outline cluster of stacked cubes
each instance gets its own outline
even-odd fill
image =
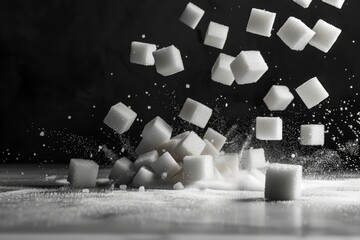
[[[209,126],[202,138],[192,130],[173,136],[173,128],[159,116],[146,124],[142,132],[142,139],[135,151],[138,156],[135,162],[123,157],[116,161],[109,175],[109,179],[115,182],[123,190],[128,186],[140,188],[172,188],[178,190],[193,186],[210,186],[211,182],[224,183],[220,188],[265,191],[265,198],[272,200],[289,200],[298,199],[301,194],[302,167],[298,165],[270,164],[266,161],[264,149],[250,149],[240,153],[225,153],[221,151],[227,138]],[[230,86],[235,82],[240,85],[257,83],[268,70],[268,65],[259,50],[243,50],[235,57],[224,53],[220,53],[211,70],[211,79],[218,83]],[[290,16],[276,34],[291,50],[302,51],[308,44],[326,53],[329,51],[341,33],[340,29],[320,19],[311,30],[299,19]],[[180,50],[173,45],[160,49],[154,44],[133,41],[131,45],[130,62],[146,66],[155,66],[158,73],[164,76],[172,75],[184,70]],[[99,165],[90,160],[72,159],[70,162],[68,179],[73,187],[95,187]],[[121,102],[111,107],[103,122],[118,133],[122,134],[129,130],[137,116],[136,112]],[[206,128],[212,115],[212,109],[193,99],[187,98],[178,116],[182,119],[201,128]],[[294,89],[308,109],[313,108],[330,96],[316,76]],[[247,32],[265,37],[270,37],[277,14],[261,9],[252,8],[246,30]],[[255,120],[256,138],[265,141],[282,141],[282,119],[278,117],[257,117]],[[264,102],[270,111],[284,111],[293,100],[294,96],[288,87],[283,85],[273,85],[263,99]],[[230,27],[214,22],[210,22],[204,38],[204,44],[223,50]],[[307,124],[300,127],[300,145],[324,145],[324,124]],[[189,2],[179,20],[194,30],[206,11]],[[338,8],[342,7],[344,0],[324,0],[322,1]],[[293,0],[304,8],[309,7],[311,0]]]

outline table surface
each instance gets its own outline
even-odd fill
[[[191,236],[202,234],[222,234],[228,237],[274,237],[308,237],[330,236],[355,237],[360,235],[360,178],[354,177],[348,177],[337,180],[304,180],[302,196],[299,201],[269,202],[264,200],[262,192],[205,190],[147,190],[143,193],[136,190],[123,191],[119,189],[112,190],[105,186],[92,189],[88,193],[65,186],[66,171],[64,167],[38,169],[21,166],[1,166],[0,175],[0,233],[10,239],[18,239],[20,234],[24,233],[39,234],[54,234],[55,237],[62,233],[85,234],[91,239],[92,234],[111,234],[116,237],[137,234],[149,236],[166,236],[170,234],[176,239],[175,235],[187,234]],[[108,175],[108,170],[102,170],[100,176]],[[23,237],[35,236],[27,234]]]

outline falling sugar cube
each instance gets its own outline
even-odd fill
[[[282,27],[281,27],[277,33],[277,34],[280,38],[290,49],[300,51],[304,49],[307,44],[308,44],[315,34],[315,32],[311,29],[304,23],[300,20],[294,17],[289,17]]]
[[[135,187],[139,187],[143,186],[145,187],[149,187],[153,186],[156,180],[156,176],[152,171],[145,167],[141,167],[134,177],[132,184]]]
[[[227,154],[220,155],[217,157],[213,159],[216,169],[220,172],[222,176],[227,177],[233,176],[237,175],[237,174],[239,170],[239,155],[235,153],[225,153]]]
[[[315,33],[314,37],[313,37],[309,43],[311,45],[326,53],[327,53],[336,41],[339,36],[340,35],[342,30],[328,23],[321,19],[319,20],[318,20],[313,29]]]
[[[173,128],[168,124],[161,118],[158,116],[152,120],[148,123],[145,126],[142,132],[142,136],[145,141],[150,142],[151,142],[154,147],[156,148],[160,146],[169,140],[170,140]]]
[[[229,29],[229,27],[221,24],[217,23],[211,21],[206,32],[205,37],[204,44],[210,46],[220,49],[223,49],[224,46],[226,41]]]
[[[99,165],[93,161],[92,160],[78,159],[71,159],[70,161],[68,173],[68,180],[73,188],[92,188],[96,186],[96,180],[98,175]]]
[[[152,163],[156,161],[159,157],[158,151],[154,150],[147,152],[140,155],[138,157],[135,161],[134,164],[135,169],[137,170],[144,166],[150,168]]]
[[[155,59],[154,61],[153,53],[157,48],[155,44],[144,43],[142,42],[133,41],[131,44],[130,62],[133,63],[142,65],[147,66],[151,66],[155,64]]]
[[[260,52],[258,51],[241,51],[240,53],[230,65],[232,71],[236,81],[239,85],[254,83],[258,81],[268,69],[268,67]]]
[[[186,121],[187,121],[201,128],[204,128],[207,124],[212,114],[212,109],[211,109],[203,104],[194,100],[190,98],[187,98],[179,114],[179,117]]]
[[[203,138],[205,141],[205,139],[212,143],[215,148],[219,151],[221,150],[224,145],[226,141],[227,140],[225,136],[224,136],[220,133],[209,127],[205,133]]]
[[[193,29],[195,29],[198,24],[203,16],[205,12],[200,8],[194,4],[190,2],[189,2],[186,7],[179,19],[182,22],[188,26]]]
[[[185,183],[186,182],[190,182],[202,180],[208,180],[212,178],[214,174],[214,169],[213,160],[211,156],[209,155],[203,155],[199,156],[188,156],[184,157],[184,166],[183,164],[184,171],[183,175]]]
[[[181,160],[186,156],[193,156],[191,155],[197,156],[201,154],[204,149],[206,144],[205,143],[195,132],[192,131],[180,142],[175,150],[176,154]]]
[[[177,183],[173,185],[173,189],[176,190],[183,190],[184,188],[183,184],[181,182],[177,182]]]
[[[310,5],[312,1],[313,0],[293,0],[294,2],[298,4],[302,7],[304,8],[308,8]]]
[[[160,156],[156,161],[151,164],[151,167],[158,176],[160,176],[164,173],[166,173],[166,179],[167,177],[171,177],[173,176],[180,171],[181,168],[174,158],[172,157],[170,153],[166,152]]]
[[[252,8],[248,22],[247,26],[246,31],[251,33],[267,37],[270,37],[274,22],[275,22],[276,13],[254,8]]]
[[[134,166],[133,162],[128,159],[129,158],[123,157],[118,160],[115,163],[110,173],[108,178],[115,181],[119,184],[127,184],[131,183],[135,173]]]
[[[282,119],[278,117],[257,117],[256,120],[256,138],[260,140],[282,140]]]
[[[214,147],[212,143],[206,139],[204,139],[205,144],[206,144],[204,149],[201,154],[202,155],[210,155],[214,158],[218,156],[220,154],[218,150]]]
[[[301,196],[302,169],[302,166],[298,165],[276,164],[271,164],[268,168],[266,173],[265,192],[265,198],[268,200],[278,200],[282,201],[299,199]]]
[[[216,82],[229,86],[231,86],[235,79],[230,67],[230,65],[235,58],[229,55],[222,53],[220,53],[217,59],[212,68],[211,73],[211,79]]]
[[[317,105],[327,98],[329,95],[328,93],[317,78],[315,77],[314,77],[309,80],[302,84],[302,85],[295,89],[298,94],[308,109],[310,109]]]
[[[134,111],[126,106],[121,102],[120,102],[115,105],[111,107],[109,111],[104,120],[104,123],[111,128],[120,134],[121,134],[129,130],[131,126],[135,120],[137,115]]]
[[[160,74],[164,76],[167,76],[175,74],[184,70],[183,62],[182,60],[180,51],[173,45],[171,45],[171,46],[163,48],[153,52],[154,60],[155,58],[155,63],[156,71]]]
[[[339,9],[341,9],[345,1],[346,0],[322,0],[323,2],[328,4]]]
[[[301,125],[300,138],[300,144],[303,145],[313,146],[317,145],[319,146],[323,146],[325,141],[325,129],[324,125],[318,124],[309,124],[307,125]]]
[[[294,98],[293,94],[292,94],[287,86],[275,85],[273,85],[270,89],[266,96],[265,96],[263,100],[267,106],[270,111],[280,111],[285,110]]]
[[[266,166],[266,162],[264,150],[263,148],[258,148],[260,149],[250,149],[244,152],[244,153],[241,160],[241,164],[242,168],[250,170],[251,169],[262,168]]]

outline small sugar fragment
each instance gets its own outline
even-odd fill
[[[89,193],[91,191],[88,189],[82,189],[82,193]]]
[[[139,192],[145,192],[145,187],[144,186],[140,186],[138,189]]]
[[[177,183],[173,185],[173,189],[176,190],[183,190],[184,188],[183,184],[181,182],[177,182]]]

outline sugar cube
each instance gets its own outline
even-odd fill
[[[203,138],[205,141],[205,139],[212,143],[215,148],[219,151],[221,150],[226,141],[226,137],[224,136],[220,133],[209,127],[205,133]]]
[[[190,132],[191,131],[186,131],[184,132],[183,132],[171,138],[171,139],[175,139],[173,140],[177,139],[181,140],[185,138]]]
[[[184,163],[183,167],[184,169],[184,180],[185,182],[189,182],[201,180],[207,180],[212,178],[214,173],[214,168],[212,156],[208,155],[203,155],[199,156],[187,156],[183,158]]]
[[[140,186],[138,189],[139,192],[145,192],[145,187],[144,186]]]
[[[132,179],[134,176],[135,172],[134,167],[134,163],[127,158],[123,157],[118,160],[115,163],[110,173],[108,178],[111,180],[115,180],[118,184],[127,184],[131,183]]]
[[[148,123],[145,126],[142,132],[142,136],[145,141],[153,143],[151,145],[157,148],[169,140],[170,140],[172,132],[172,127],[164,121],[161,117],[157,116],[152,120]]]
[[[153,52],[154,60],[155,58],[155,63],[156,71],[160,74],[164,76],[167,76],[175,74],[184,70],[183,62],[182,60],[180,51],[173,45],[171,45],[171,46],[163,48]]]
[[[180,190],[184,189],[184,187],[182,183],[181,182],[177,182],[177,183],[173,185],[173,189],[176,190]]]
[[[196,155],[195,156],[202,154],[201,153],[204,149],[206,144],[205,143],[195,132],[191,131],[178,145],[175,150],[176,151],[176,155],[180,157],[182,161],[182,159],[186,156]]]
[[[181,139],[171,139],[165,143],[158,148],[158,150],[160,154],[162,153],[169,152],[170,154],[174,151],[176,147],[181,141]]]
[[[193,29],[195,29],[205,12],[200,8],[194,4],[190,2],[189,2],[186,7],[181,16],[179,20],[188,26]]]
[[[230,65],[232,71],[236,81],[239,85],[254,83],[258,81],[265,73],[268,69],[268,67],[260,52],[258,51],[241,51],[240,53],[234,60]]]
[[[267,37],[270,37],[274,22],[275,21],[276,13],[254,8],[252,8],[248,22],[247,26],[246,31],[251,33]]]
[[[304,8],[308,8],[310,5],[312,1],[313,0],[293,0],[294,2],[298,4],[302,7]]]
[[[265,198],[268,200],[294,200],[300,198],[301,194],[302,169],[302,166],[298,165],[276,164],[271,164],[268,168],[266,173],[265,190]]]
[[[328,4],[339,9],[341,9],[345,1],[346,0],[322,0],[323,2]]]
[[[238,190],[247,191],[264,191],[265,187],[264,184],[265,186],[264,182],[259,181],[256,177],[247,170],[241,170],[238,175],[236,181]]]
[[[201,155],[210,155],[214,158],[218,156],[220,154],[218,150],[214,147],[212,143],[206,139],[204,139],[205,145],[206,143],[205,147],[202,152]]]
[[[179,165],[171,155],[170,153],[166,152],[160,156],[155,162],[151,163],[151,167],[157,175],[161,176],[162,173],[166,173],[167,176],[165,177],[171,177],[173,176],[180,171],[181,167]]]
[[[311,45],[326,53],[327,53],[336,41],[339,36],[340,35],[342,30],[328,23],[321,19],[319,20],[318,20],[313,29],[315,33],[314,37],[313,37],[309,43]]]
[[[154,186],[155,183],[157,178],[156,177],[156,176],[152,171],[145,167],[141,167],[135,176],[133,180],[132,185],[135,187],[142,187],[140,186],[149,187]]]
[[[68,180],[73,188],[91,188],[96,186],[96,180],[98,175],[99,165],[93,161],[92,160],[78,159],[71,159],[70,161],[68,173]]]
[[[242,168],[246,169],[261,168],[265,167],[266,166],[266,162],[264,150],[263,148],[260,148],[256,149],[250,149],[244,152],[244,153],[241,160],[241,164]]]
[[[127,189],[127,185],[123,184],[122,184],[119,186],[120,190],[126,190]]]
[[[133,110],[126,106],[121,102],[120,102],[115,105],[112,106],[109,111],[104,120],[104,123],[111,128],[120,134],[121,134],[129,130],[131,126],[135,120],[137,115]]]
[[[281,27],[277,33],[277,34],[280,38],[290,49],[300,51],[304,49],[307,44],[308,44],[315,34],[315,32],[311,29],[304,23],[300,20],[294,17],[289,17],[282,27]]]
[[[152,141],[148,141],[144,139],[142,139],[135,150],[135,152],[138,156],[142,154],[156,149],[158,147],[151,142]]]
[[[211,70],[211,79],[216,82],[229,86],[231,86],[235,79],[230,67],[230,65],[235,58],[235,57],[222,53],[220,53],[218,57]]]
[[[130,62],[133,63],[142,65],[146,66],[150,66],[155,64],[154,58],[152,53],[157,49],[156,45],[154,44],[145,43],[141,42],[133,41],[131,44]]]
[[[82,193],[90,193],[90,190],[88,189],[82,189]]]
[[[310,109],[317,105],[327,98],[329,95],[328,93],[317,78],[315,77],[314,77],[307,81],[297,88],[295,90],[298,94],[308,109]]]
[[[324,125],[320,124],[309,124],[307,125],[301,125],[300,138],[300,144],[303,145],[312,145],[310,146],[317,145],[324,145],[325,138],[324,133],[325,135],[325,129]]]
[[[190,98],[187,98],[179,114],[179,117],[186,121],[187,121],[201,128],[204,128],[207,124],[212,114],[212,109],[211,109],[203,104],[194,100]]]
[[[277,85],[273,85],[270,89],[266,96],[265,96],[263,100],[267,106],[270,111],[280,111],[285,110],[294,98],[293,94],[292,94],[287,86]]]
[[[282,140],[282,119],[278,117],[257,117],[256,120],[256,138],[260,140]]]
[[[234,176],[238,173],[239,169],[239,158],[238,154],[234,153],[227,153],[225,154],[219,155],[218,157],[214,158],[214,164],[216,168],[221,174],[221,175],[225,177]]]
[[[152,150],[152,151],[147,152],[138,156],[139,157],[135,160],[134,165],[135,169],[137,170],[144,166],[149,168],[153,162],[155,162],[159,157],[159,155],[157,151],[156,150]]]
[[[223,49],[224,46],[226,41],[229,29],[229,27],[218,23],[214,22],[211,21],[206,32],[205,37],[204,44],[210,46],[220,49]]]

